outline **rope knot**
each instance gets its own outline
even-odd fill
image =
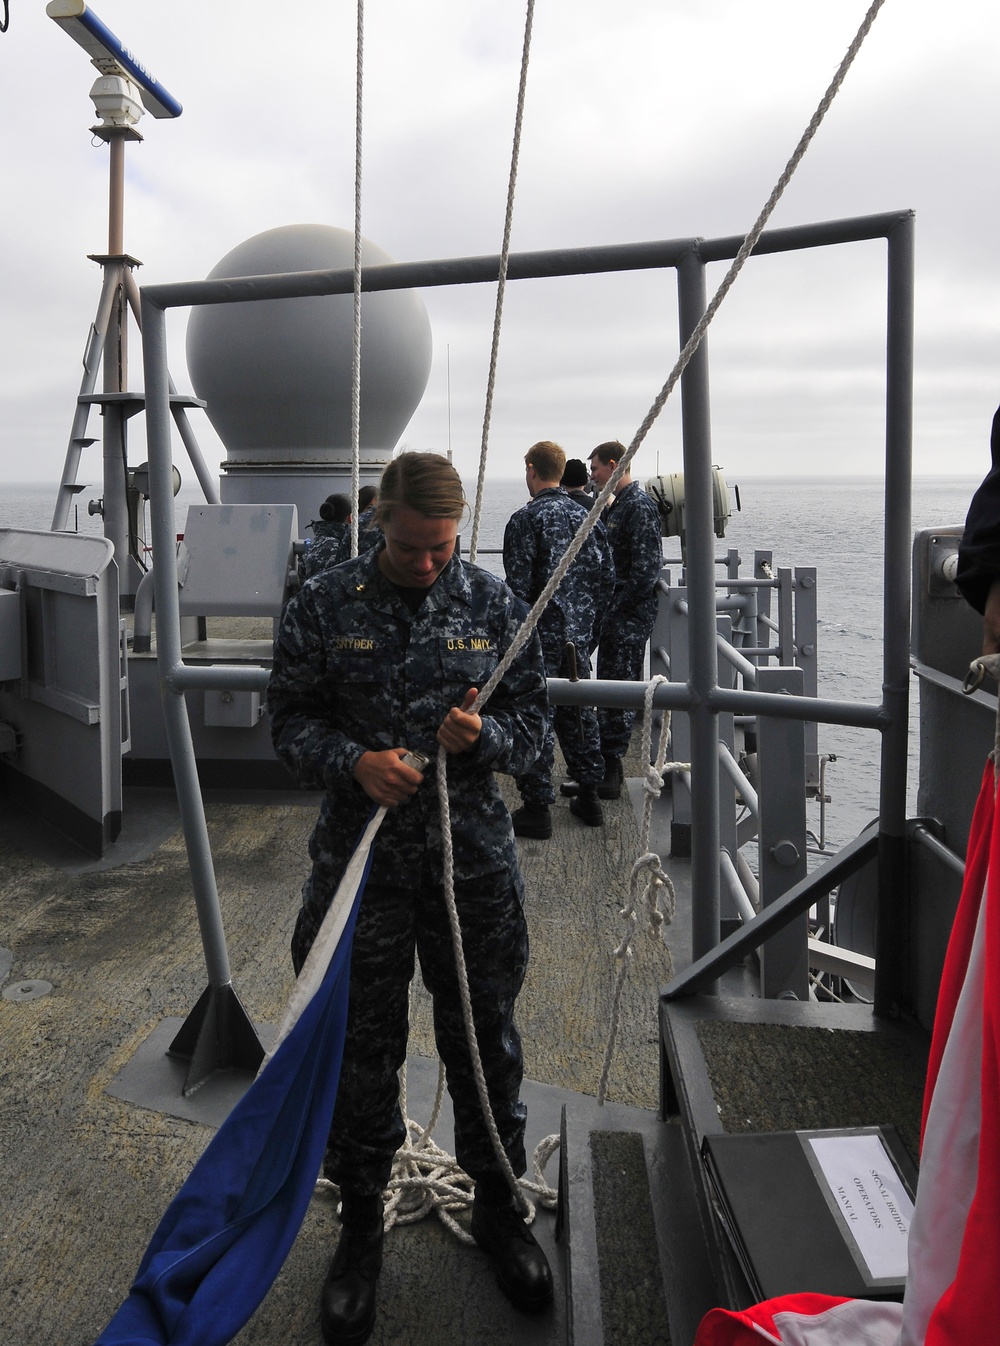
[[[642,872],[647,871],[663,873],[659,854],[652,852],[648,852],[636,858],[631,871],[633,879],[637,878]]]

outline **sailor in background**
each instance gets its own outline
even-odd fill
[[[966,600],[984,617],[982,654],[986,655],[1000,653],[1000,408],[993,417],[990,443],[992,464],[991,469],[975,493],[971,501],[959,550],[956,583]]]
[[[352,553],[351,521],[352,515],[350,498],[345,494],[329,495],[320,508],[321,519],[310,523],[314,537],[299,558],[298,573],[301,582],[350,558]],[[358,499],[358,553],[375,548],[383,538],[376,516],[377,488],[372,484],[360,488]]]
[[[597,680],[643,681],[644,659],[656,612],[655,584],[662,565],[661,527],[656,504],[626,472],[620,479],[614,500],[603,512],[602,519],[606,527],[615,566],[615,593],[600,630],[597,669]],[[624,779],[622,763],[628,749],[636,713],[633,709],[601,708],[598,713],[605,772],[597,794],[603,799],[618,799]],[[591,477],[598,489],[604,488],[627,449],[616,441],[599,444],[590,454]]]
[[[375,842],[354,936],[344,1058],[323,1172],[341,1188],[343,1231],[323,1289],[321,1325],[326,1342],[360,1344],[374,1324],[376,1284],[382,1261],[383,1192],[405,1130],[399,1104],[397,1072],[406,1059],[409,989],[416,951],[434,1006],[435,1033],[454,1106],[457,1159],[477,1183],[470,1230],[492,1261],[502,1291],[522,1310],[539,1310],[552,1300],[552,1280],[546,1257],[520,1217],[483,1121],[464,1028],[443,886],[441,825],[434,777],[439,743],[447,750],[456,895],[480,1052],[499,1135],[515,1175],[525,1173],[525,1108],[519,1098],[524,1061],[513,1008],[525,974],[528,950],[521,877],[510,819],[493,772],[526,773],[541,749],[547,714],[545,672],[538,638],[532,636],[479,716],[468,711],[521,625],[527,610],[502,581],[455,555],[458,524],[467,507],[459,475],[441,455],[404,452],[383,473],[377,507],[380,545],[306,583],[286,607],[279,632],[268,699],[276,752],[302,786],[326,792],[309,848],[313,864],[293,938],[293,962],[299,971],[373,805],[390,806]],[[425,776],[401,761],[407,750],[421,753],[431,762]]]
[[[510,517],[504,534],[503,557],[507,585],[530,606],[537,600],[587,514],[560,486],[567,461],[562,447],[548,440],[534,444],[525,455],[525,475],[530,501]],[[552,781],[556,737],[578,790],[570,805],[571,812],[589,826],[600,826],[605,822],[596,787],[604,778],[600,731],[594,707],[550,707],[542,753],[530,770],[516,777],[523,804],[512,816],[515,835],[540,839],[552,837],[551,806],[555,798]],[[600,615],[606,610],[614,590],[614,567],[604,526],[597,524],[537,622],[548,677],[590,677],[590,656]]]
[[[382,540],[382,531],[379,525],[376,508],[379,489],[372,485],[367,485],[360,488],[358,499],[358,553],[375,548]],[[343,559],[349,559],[351,552],[350,536],[348,536],[347,549]]]
[[[567,459],[560,484],[571,499],[582,505],[589,511],[594,502],[594,497],[585,488],[588,483],[590,475],[586,464],[581,459]]]
[[[305,581],[350,555],[350,539],[351,500],[347,495],[336,493],[327,497],[320,506],[320,519],[310,522],[313,538],[299,558],[298,570],[300,581]]]

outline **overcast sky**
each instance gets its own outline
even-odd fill
[[[755,219],[867,10],[866,0],[537,0],[512,243],[517,250],[745,233]],[[917,213],[916,472],[982,475],[988,466],[988,425],[1000,396],[1000,263],[997,244],[1000,11],[993,0],[889,0],[771,223],[776,227],[912,207]],[[95,12],[185,106],[176,122],[142,118],[143,143],[128,148],[125,250],[142,260],[139,283],[199,279],[244,238],[283,224],[353,225],[355,5],[347,0],[169,0],[99,0]],[[58,480],[79,386],[82,353],[99,294],[100,270],[86,255],[107,251],[107,147],[91,140],[93,68],[85,55],[45,14],[44,0],[10,0],[10,29],[0,37],[0,114],[5,125],[0,222],[0,467],[6,480]],[[522,3],[475,0],[367,0],[363,233],[399,261],[493,253],[500,247],[524,19]],[[731,475],[880,471],[883,432],[885,244],[872,243],[750,262],[710,332],[714,459]],[[578,457],[606,438],[631,439],[678,354],[674,277],[672,273],[513,284],[508,288],[490,445],[489,475],[515,477],[533,440],[553,437]],[[424,291],[435,348],[427,393],[400,441],[413,448],[451,449],[468,482],[478,462],[495,292],[486,287]],[[680,469],[679,397],[649,435],[635,473]],[[185,390],[184,313],[171,316],[174,381]],[[224,453],[202,414],[196,429],[210,464]],[[132,385],[142,385],[138,339],[133,340]]]

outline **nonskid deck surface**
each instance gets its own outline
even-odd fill
[[[126,827],[110,858],[97,864],[9,822],[0,836],[0,944],[14,953],[8,982],[46,981],[54,988],[38,999],[0,1000],[3,1088],[0,1092],[0,1149],[6,1178],[0,1198],[0,1318],[5,1346],[80,1346],[91,1344],[123,1298],[154,1226],[212,1134],[209,1127],[111,1096],[107,1090],[164,1018],[187,1015],[204,987],[205,975],[182,834],[168,794],[136,791],[126,801]],[[619,940],[628,873],[639,843],[634,810],[626,795],[606,805],[606,827],[585,828],[558,802],[552,841],[521,843],[532,954],[519,1012],[528,1079],[529,1140],[550,1129],[564,1099],[581,1116],[594,1106],[615,970],[610,951]],[[213,796],[208,803],[209,825],[235,986],[255,1022],[276,1023],[293,980],[287,948],[308,863],[305,844],[316,812],[316,796]],[[432,1343],[565,1341],[566,1323],[560,1287],[552,1314],[526,1320],[504,1301],[479,1250],[462,1247],[434,1219],[391,1233],[374,1342]],[[657,992],[669,975],[666,950],[640,933],[624,996],[620,1042],[609,1086],[610,1107],[594,1126],[637,1133],[654,1124],[658,1095]],[[317,1341],[317,1294],[338,1230],[333,1205],[317,1198],[272,1293],[237,1339],[243,1346]],[[433,1054],[429,1003],[418,990],[412,1012],[411,1054]],[[419,1121],[435,1076],[430,1064],[416,1060],[408,1112]],[[652,1342],[661,1330],[650,1319],[627,1326],[628,1304],[618,1310],[618,1332]],[[562,1272],[552,1240],[553,1215],[539,1216],[539,1234]]]

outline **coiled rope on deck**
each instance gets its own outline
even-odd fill
[[[474,1181],[460,1166],[455,1157],[440,1147],[431,1137],[439,1119],[445,1090],[445,1070],[439,1060],[435,1098],[427,1125],[423,1127],[407,1116],[407,1073],[405,1065],[400,1072],[400,1107],[406,1122],[406,1138],[395,1155],[390,1179],[384,1198],[384,1226],[387,1231],[394,1226],[416,1223],[433,1213],[461,1243],[474,1243],[471,1233],[454,1217],[460,1212],[471,1208],[475,1187]],[[519,1191],[533,1194],[541,1206],[555,1208],[559,1193],[545,1180],[544,1171],[551,1157],[559,1147],[559,1136],[551,1135],[539,1142],[532,1155],[532,1179],[518,1179]],[[336,1200],[339,1193],[336,1185],[323,1177],[316,1182],[316,1194]],[[526,1223],[532,1222],[536,1210],[529,1200],[520,1203]]]

